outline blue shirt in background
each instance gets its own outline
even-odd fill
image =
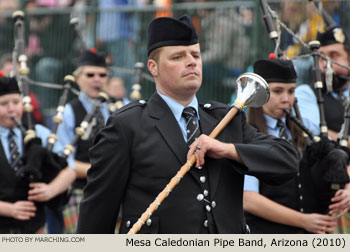
[[[302,84],[296,88],[295,95],[298,100],[298,105],[302,119],[304,124],[313,134],[318,135],[320,134],[320,119],[319,108],[317,102],[317,98],[314,92],[310,86],[306,84]],[[348,97],[349,93],[349,88],[345,88],[343,92],[344,97]],[[334,92],[330,92],[332,96],[337,99],[338,95]]]
[[[73,140],[75,136],[75,130],[76,124],[75,119],[75,115],[72,107],[71,104],[67,104],[64,111],[63,116],[63,121],[58,127],[57,132],[57,136],[63,146],[70,145]],[[81,91],[78,98],[79,100],[82,104],[87,113],[91,112],[92,108],[92,99],[88,97],[85,93]],[[110,114],[108,110],[107,104],[106,102],[102,104],[101,108],[101,112],[104,118],[105,124]],[[73,159],[74,161],[74,154],[71,155]]]

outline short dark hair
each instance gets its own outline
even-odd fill
[[[160,62],[159,61],[160,54],[161,48],[157,48],[150,52],[149,57],[149,59],[151,59],[157,62],[156,63]]]

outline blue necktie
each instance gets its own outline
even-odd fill
[[[16,172],[21,164],[22,160],[17,160],[20,159],[20,155],[19,150],[14,138],[15,134],[13,130],[10,130],[8,137],[9,146],[10,156],[10,164],[12,168],[13,168]]]
[[[196,119],[195,117],[196,113],[195,109],[190,107],[185,107],[182,114],[186,121],[187,139],[187,143],[189,147],[195,140],[195,139],[199,137],[200,135],[199,125],[197,124]]]
[[[278,126],[280,131],[279,133],[279,137],[283,139],[288,141],[289,140],[289,136],[288,136],[285,124],[281,119],[278,119],[277,126]]]

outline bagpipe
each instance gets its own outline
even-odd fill
[[[69,92],[73,86],[75,79],[72,75],[66,75],[64,79],[64,87],[63,92],[59,100],[59,102],[58,106],[56,110],[56,115],[52,118],[54,123],[53,129],[50,135],[48,136],[47,141],[47,150],[52,151],[54,144],[58,141],[56,133],[59,125],[59,124],[63,122],[63,115],[66,103],[67,103],[68,97]]]
[[[15,33],[15,45],[13,53],[13,58],[17,65],[17,57],[18,55],[19,67],[16,78],[22,94],[22,100],[24,107],[22,119],[23,123],[15,121],[16,126],[20,129],[24,137],[23,142],[24,146],[23,151],[23,156],[14,162],[22,162],[15,175],[20,179],[29,183],[34,182],[39,182],[50,183],[67,165],[66,159],[61,157],[52,151],[53,144],[54,144],[53,140],[49,140],[47,148],[44,148],[42,144],[42,140],[38,137],[36,135],[32,112],[33,108],[31,104],[29,81],[29,69],[27,66],[27,57],[24,52],[25,43],[24,40],[24,13],[21,11],[15,11],[12,16],[14,21]],[[62,193],[45,203],[50,207],[54,208],[59,206],[66,193]]]
[[[343,133],[338,141],[333,141],[328,138],[328,129],[325,117],[323,93],[324,87],[322,80],[321,73],[318,63],[320,55],[318,51],[320,45],[319,41],[310,41],[307,47],[311,52],[314,62],[312,70],[314,79],[314,88],[320,115],[320,136],[316,136],[304,126],[300,114],[297,104],[297,100],[295,100],[294,106],[295,117],[291,111],[285,110],[286,116],[304,132],[304,136],[308,139],[308,144],[299,163],[300,175],[303,197],[302,207],[305,213],[321,212],[319,213],[328,213],[328,208],[331,203],[331,199],[337,190],[344,188],[345,184],[349,183],[349,176],[347,172],[347,167],[349,163],[350,152],[347,145],[348,134],[350,119],[349,102],[345,114],[345,118],[343,126]],[[278,32],[270,32],[274,30],[271,12],[268,10],[268,6],[264,0],[260,0],[261,6],[265,21],[266,26],[271,38],[275,43],[276,46],[275,53],[279,51],[278,39],[270,34],[279,34]],[[330,27],[335,25],[332,19],[323,9],[322,14],[326,24]]]
[[[109,100],[109,96],[104,92],[99,92],[99,96],[95,101],[90,112],[86,114],[86,115],[83,120],[78,127],[75,128],[75,133],[76,133],[71,143],[67,145],[64,147],[62,156],[63,158],[67,158],[72,154],[76,151],[75,150],[74,146],[78,143],[79,139],[87,133],[87,131],[90,127],[95,115],[100,109],[103,103]]]
[[[299,163],[299,170],[301,185],[302,186],[301,191],[304,199],[301,206],[305,213],[313,213],[315,212],[326,213],[336,190],[343,188],[345,184],[349,183],[349,177],[347,173],[347,166],[349,162],[349,153],[348,149],[341,146],[336,142],[326,137],[322,137],[315,135],[305,127],[301,119],[293,115],[290,111],[285,110],[287,117],[301,129],[306,135],[309,140],[309,144],[307,146]]]

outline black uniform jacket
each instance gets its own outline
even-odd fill
[[[94,146],[90,149],[91,167],[88,171],[88,183],[84,190],[84,196],[80,206],[80,212],[77,233],[114,233],[119,208],[122,208],[122,222],[119,232],[126,233],[169,182],[185,162],[188,148],[177,122],[170,109],[158,94],[154,94],[147,102],[134,102],[126,106],[110,117],[105,128],[97,135]],[[239,113],[221,133],[217,139],[223,142],[234,143],[239,154],[245,165],[226,159],[216,159],[206,158],[210,190],[209,192],[210,200],[216,202],[216,206],[211,211],[216,223],[217,233],[242,233],[245,227],[242,204],[244,173],[248,173],[255,176],[264,181],[274,183],[281,183],[293,177],[297,172],[298,166],[295,153],[292,148],[286,141],[259,133],[252,127],[247,124],[243,113]],[[151,224],[143,226],[139,233],[200,233],[205,219],[206,210],[204,202],[196,199],[201,192],[200,181],[193,175],[196,168],[192,168],[153,214]],[[217,103],[211,103],[199,107],[199,112],[201,132],[208,135],[228,111],[230,107]]]
[[[15,175],[15,171],[9,164],[4,151],[2,143],[0,140],[0,201],[15,203],[16,201],[27,200],[29,188],[28,182],[22,179]],[[45,218],[44,207],[42,203],[36,202],[35,205],[37,209],[35,214],[36,216],[27,221],[23,221],[8,217],[0,216],[0,233],[9,233],[13,232],[18,233],[35,233],[40,227],[44,226],[45,222]]]

